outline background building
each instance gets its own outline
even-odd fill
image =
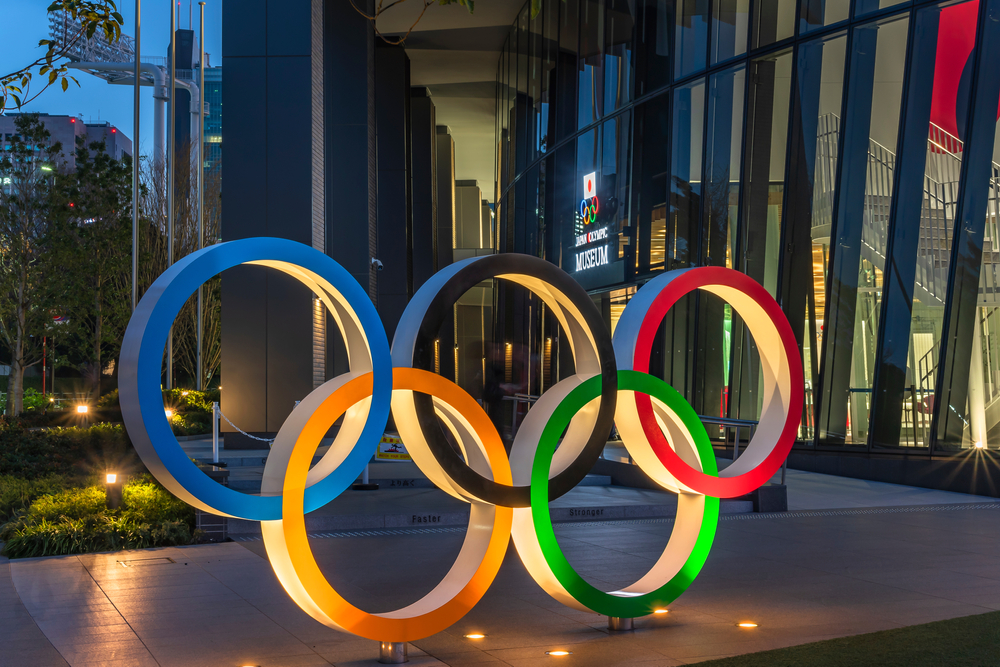
[[[1000,448],[1000,298],[997,285],[997,219],[1000,196],[1000,154],[995,133],[1000,76],[992,41],[977,71],[977,39],[984,39],[978,1],[950,4],[807,3],[779,2],[677,4],[655,0],[544,0],[536,17],[526,3],[510,32],[497,71],[497,249],[539,255],[561,266],[594,294],[611,329],[634,290],[662,271],[707,265],[733,267],[757,279],[780,302],[799,340],[806,378],[806,399],[793,466],[909,483],[941,485],[968,491],[978,473],[963,451]],[[737,314],[715,297],[700,293],[677,304],[661,327],[654,367],[704,415],[756,419],[760,403],[757,352]],[[545,355],[542,343],[554,324],[538,306],[535,318],[500,316],[497,335],[529,347],[533,394],[560,354]],[[989,493],[988,474],[974,488]]]
[[[62,143],[62,155],[60,165],[71,169],[75,168],[75,151],[77,139],[89,144],[93,142],[103,142],[108,154],[120,160],[125,154],[132,155],[132,141],[117,128],[105,121],[84,121],[81,117],[65,115],[52,115],[43,113],[38,115],[41,122],[49,132],[53,143]],[[6,151],[9,147],[9,138],[16,133],[15,119],[21,114],[15,113],[0,115],[0,146]]]

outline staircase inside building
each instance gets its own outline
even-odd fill
[[[934,388],[938,369],[941,327],[946,294],[963,147],[961,141],[933,123],[929,131],[914,292],[914,323],[911,328],[909,389],[904,399],[902,445],[926,446],[933,408]],[[870,140],[859,281],[859,296],[853,365],[849,430],[854,442],[866,441],[874,351],[883,269],[885,265],[893,179],[896,158],[891,149]],[[982,354],[974,354],[974,368],[970,375],[970,404],[964,416],[968,447],[978,442],[1000,442],[1000,234],[997,227],[1000,214],[1000,164],[992,164],[978,305],[979,321],[975,337]],[[840,124],[840,118],[833,113],[819,118],[812,230],[813,246],[830,244]]]

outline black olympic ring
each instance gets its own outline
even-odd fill
[[[396,365],[402,360],[425,370],[433,368],[434,343],[444,318],[451,315],[454,304],[470,289],[485,280],[509,276],[533,292],[550,307],[561,308],[556,299],[562,297],[577,312],[590,335],[602,379],[600,401],[597,417],[587,442],[576,459],[549,481],[549,500],[559,498],[578,485],[590,471],[605,447],[614,422],[618,389],[616,360],[611,338],[597,308],[585,290],[568,274],[553,264],[534,256],[511,253],[474,258],[453,264],[423,286],[409,303],[393,342],[393,358]],[[430,451],[446,474],[462,488],[483,501],[497,506],[521,508],[530,506],[530,486],[509,486],[496,483],[473,470],[449,442],[434,409],[433,398],[428,394],[414,393],[413,402],[421,429]],[[411,332],[413,343],[412,354],[400,348],[400,338],[407,338],[405,319],[420,322],[417,331]],[[542,289],[535,289],[523,283],[532,279],[542,283]],[[579,360],[581,351],[574,348],[574,357]]]

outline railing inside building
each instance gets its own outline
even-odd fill
[[[947,294],[949,267],[962,159],[963,143],[957,138],[934,124],[930,125],[914,289],[914,300],[929,308],[943,308]],[[870,141],[861,254],[863,275],[859,281],[858,314],[862,345],[855,347],[855,354],[873,356],[882,283],[881,272],[885,265],[895,160],[894,152],[874,141]],[[979,294],[979,332],[982,336],[984,387],[988,428],[1000,424],[1000,256],[997,245],[1000,210],[1000,165],[992,165]],[[927,331],[911,331],[909,383],[903,406],[901,446],[927,446],[939,360],[940,322],[935,322]],[[840,120],[834,113],[820,117],[812,226],[815,243],[828,243],[831,228]],[[867,423],[870,412],[872,379],[870,358],[855,364],[848,399],[848,443],[863,444],[867,439]],[[809,418],[803,425],[804,436],[813,436]]]

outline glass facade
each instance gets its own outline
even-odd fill
[[[495,244],[497,251],[535,254],[562,267],[592,294],[611,330],[635,289],[662,271],[709,265],[736,268],[757,280],[779,301],[797,336],[805,372],[806,402],[800,424],[800,446],[825,450],[940,455],[981,447],[1000,450],[1000,164],[997,124],[1000,75],[995,60],[998,33],[978,0],[954,3],[828,0],[544,0],[526,4],[512,28],[497,69],[497,186]],[[712,295],[696,294],[679,301],[660,328],[651,368],[685,395],[701,416],[756,419],[761,402],[758,352],[738,313]],[[499,290],[495,337],[522,349],[529,395],[572,371],[568,350],[560,350],[558,325],[528,293],[506,299]]]

